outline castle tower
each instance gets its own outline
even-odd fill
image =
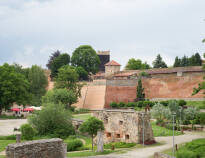
[[[105,76],[108,76],[120,71],[120,69],[121,65],[115,61],[113,60],[105,64]]]
[[[100,63],[99,71],[101,72],[105,72],[105,64],[109,62],[110,60],[110,51],[97,51],[97,55],[99,56],[101,64]]]

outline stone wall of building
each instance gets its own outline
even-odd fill
[[[117,110],[111,109],[113,110],[107,110],[95,111],[93,115],[104,122],[104,128],[105,126],[104,135],[104,141],[105,143],[116,142],[137,143],[142,143],[143,133],[143,122],[142,115],[141,113],[137,113],[133,110]],[[150,113],[145,113],[143,119],[144,117],[144,138],[146,144],[146,142],[150,143],[154,143],[154,139],[151,125],[150,124]]]
[[[42,140],[30,141],[22,143],[12,144],[8,145],[6,149],[6,157],[9,158],[66,158],[67,149],[65,144],[64,144],[62,139],[56,138],[52,139],[46,139]]]
[[[156,100],[176,99],[195,100],[202,100],[204,95],[203,96],[203,92],[200,92],[199,94],[192,96],[193,88],[199,86],[197,85],[203,81],[204,72],[190,72],[188,73],[184,73],[180,76],[177,75],[177,73],[167,74],[162,74],[152,75],[149,77],[143,77],[142,80],[142,84],[144,89],[145,95],[146,98]],[[106,90],[105,97],[105,107],[109,107],[110,102],[133,102],[136,97],[137,82],[137,78],[135,79],[115,79],[107,80]]]

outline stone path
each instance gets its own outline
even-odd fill
[[[14,128],[20,128],[21,125],[27,123],[27,119],[9,119],[7,120],[0,120],[0,136],[3,136],[10,135],[14,134]]]
[[[157,137],[154,139],[158,142],[162,142],[166,144],[159,146],[151,147],[136,149],[131,150],[124,154],[114,154],[99,156],[93,156],[88,158],[148,158],[154,155],[155,152],[160,152],[165,150],[168,149],[172,148],[172,136],[168,136],[170,137]],[[175,136],[175,143],[177,144],[181,144],[187,142],[189,142],[195,139],[200,138],[205,138],[205,135],[204,135],[197,133],[187,133],[187,134],[179,136]]]

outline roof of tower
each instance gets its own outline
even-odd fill
[[[120,64],[113,60],[105,64],[105,66],[122,66]]]

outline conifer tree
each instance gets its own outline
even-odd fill
[[[144,89],[142,86],[142,84],[141,77],[138,81],[137,92],[137,96],[136,100],[139,101],[144,101],[145,100],[145,96]]]
[[[161,56],[160,55],[159,53],[153,63],[153,68],[167,68],[167,66],[165,62],[163,61]]]
[[[173,67],[180,67],[181,65],[181,60],[182,59],[178,58],[178,55],[175,59],[175,61]]]

